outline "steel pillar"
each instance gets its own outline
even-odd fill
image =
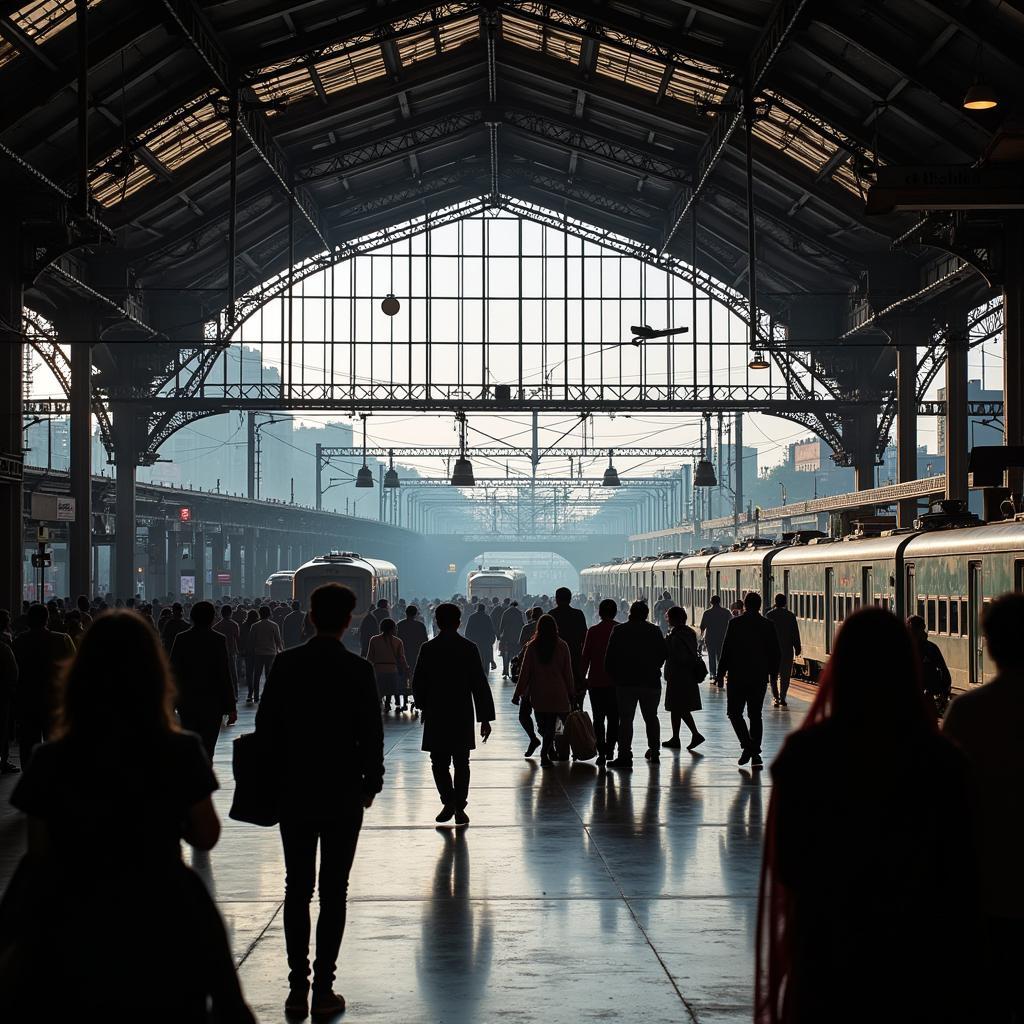
[[[1024,346],[1021,339],[1024,334],[1024,217],[1018,213],[1007,215],[1005,231],[1005,262],[1003,296],[1003,351],[1004,445],[1024,445]],[[1005,484],[1016,498],[1020,509],[1019,497],[1024,489],[1024,469],[1016,467],[1006,470]]]
[[[112,575],[114,597],[127,598],[133,596],[135,590],[136,478],[139,448],[135,437],[138,424],[132,411],[124,411],[120,415],[115,411],[113,424],[115,439],[115,528],[114,569]]]
[[[242,547],[243,539],[242,534],[237,533],[231,535],[229,540],[230,548],[229,558],[230,562],[231,583],[229,589],[230,596],[242,596],[244,592],[242,576]]]
[[[0,558],[0,605],[16,612],[22,603],[24,549],[22,531],[23,525],[23,344],[21,336],[23,296],[20,225],[7,223],[0,231],[3,242],[0,246],[0,464]]]
[[[896,419],[897,451],[897,483],[904,483],[917,478],[917,410],[916,399],[917,377],[917,358],[916,347],[923,341],[927,345],[929,332],[922,338],[917,320],[913,320],[900,325],[897,352],[897,400]],[[917,514],[917,499],[906,499],[897,503],[897,525],[902,528],[910,528]]]
[[[252,597],[262,596],[263,590],[263,580],[257,580],[256,555],[256,529],[248,526],[244,531],[243,537],[244,557],[245,564],[243,577],[243,588],[240,592],[243,596]]]
[[[168,539],[166,525],[162,524],[154,524],[149,527],[148,536],[148,552],[146,581],[147,585],[146,599],[151,600],[156,598],[163,600],[168,591],[168,560],[167,547]]]
[[[91,594],[92,537],[91,442],[92,421],[91,400],[91,331],[86,339],[73,340],[70,345],[71,373],[70,418],[70,492],[76,503],[76,520],[68,525],[69,553],[69,592],[72,597]],[[81,325],[86,327],[86,319],[82,317]]]
[[[945,437],[945,499],[968,502],[967,476],[968,425],[967,410],[968,357],[968,341],[964,316],[958,313],[950,322],[946,340]]]
[[[224,571],[225,537],[223,531],[211,534],[211,554],[210,561],[211,575],[210,600],[217,600],[223,597],[228,591],[223,585],[217,583],[217,573]]]
[[[204,530],[195,530],[193,537],[193,562],[195,569],[195,600],[206,600],[208,596],[206,584],[206,571],[207,567],[206,548],[206,536]]]

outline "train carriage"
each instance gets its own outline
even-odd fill
[[[766,609],[773,597],[771,567],[774,556],[786,547],[773,540],[761,539],[713,555],[708,564],[712,594],[719,594],[723,605],[727,607],[744,598],[748,592],[754,591],[760,594]]]
[[[506,599],[521,601],[527,594],[527,576],[521,569],[508,566],[491,566],[486,569],[482,568],[469,572],[467,582],[467,599],[472,602],[483,601],[490,604],[493,598],[497,598],[500,602]]]
[[[305,563],[295,572],[293,580],[293,595],[303,608],[308,608],[310,595],[318,586],[328,583],[340,583],[350,588],[357,597],[352,627],[357,628],[363,617],[381,599],[386,599],[393,606],[399,597],[398,569],[391,563],[383,560],[362,557],[359,553],[334,551],[314,558]]]
[[[291,601],[293,597],[293,584],[294,570],[283,570],[272,573],[265,582],[264,596],[270,600],[283,601]]]
[[[668,591],[674,603],[680,604],[682,599],[682,575],[679,567],[682,560],[685,556],[683,552],[667,552],[659,555],[651,567],[652,577],[652,592],[649,599],[656,602],[664,592]]]
[[[687,612],[688,621],[695,626],[699,624],[701,616],[708,605],[713,591],[710,583],[709,566],[711,559],[717,552],[718,548],[708,548],[682,558],[678,567],[682,597],[682,606]]]
[[[994,666],[986,660],[980,625],[985,606],[996,597],[1011,590],[1024,591],[1024,519],[1015,521],[974,526],[964,529],[931,531],[914,535],[904,549],[902,572],[905,615],[918,614],[925,619],[930,639],[938,645],[950,670],[954,687],[962,690],[983,682],[994,673]]]

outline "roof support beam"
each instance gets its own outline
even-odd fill
[[[333,247],[327,238],[322,214],[312,196],[303,187],[293,188],[294,175],[286,155],[273,138],[265,115],[254,104],[258,102],[255,93],[247,89],[242,91],[238,126],[274,176],[288,197],[296,206],[326,249]],[[236,77],[227,54],[206,22],[205,16],[194,0],[163,0],[164,5],[186,38],[208,68],[218,85],[229,97],[234,87]]]
[[[697,200],[722,154],[743,117],[742,89],[733,85],[727,92],[723,104],[727,109],[714,119],[710,133],[701,148],[693,176],[693,186],[687,191],[687,199],[681,211],[667,230],[661,249],[661,256],[665,253],[675,234]],[[746,76],[747,87],[751,97],[755,94],[787,41],[797,21],[810,0],[778,0],[769,20],[756,45],[749,61]]]

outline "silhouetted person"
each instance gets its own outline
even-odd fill
[[[18,667],[16,658],[8,641],[0,638],[0,775],[17,774],[21,769],[10,760],[10,744],[14,719],[14,710],[18,679]]]
[[[405,618],[398,622],[396,626],[396,635],[402,642],[404,646],[406,659],[411,673],[415,670],[420,651],[423,645],[428,639],[426,626],[419,614],[419,608],[414,604],[409,604],[405,610]]]
[[[252,666],[249,683],[250,687],[250,698],[257,704],[260,700],[261,678],[269,679],[271,668],[276,657],[283,649],[283,642],[278,624],[272,619],[270,606],[264,605],[260,607],[258,621],[251,626],[248,635],[248,644],[252,659]]]
[[[85,595],[79,595],[76,601],[76,607],[80,614],[82,626],[86,630],[93,620],[90,603],[88,599]]]
[[[249,635],[253,626],[259,622],[259,612],[255,609],[248,609],[244,619],[239,628],[239,646],[242,657],[245,678],[247,685],[247,694],[246,703],[251,705],[253,690],[253,676],[255,668],[255,657],[249,642]]]
[[[646,759],[656,763],[660,754],[660,727],[658,719],[658,708],[661,691],[661,668],[667,656],[665,639],[659,628],[647,621],[649,610],[645,602],[636,601],[630,607],[627,622],[616,625],[610,635],[605,660],[605,668],[615,685],[619,716],[618,727],[618,757],[608,763],[611,768],[632,768],[633,723],[638,704],[646,727],[647,741]]]
[[[786,698],[793,670],[794,658],[801,653],[801,642],[798,622],[795,615],[788,609],[786,594],[777,593],[774,600],[774,608],[764,616],[775,628],[780,651],[779,667],[771,674],[770,683],[773,699],[776,706],[787,706]]]
[[[500,638],[501,622],[502,617],[510,602],[510,599],[505,599],[504,603],[499,603],[498,598],[492,599],[493,607],[489,613],[496,636]]]
[[[18,679],[15,695],[15,713],[21,765],[23,770],[28,764],[34,747],[48,737],[56,698],[56,682],[65,662],[75,655],[74,643],[63,633],[53,631],[48,627],[49,613],[43,605],[31,604],[26,615],[27,630],[14,638],[12,647],[18,666]]]
[[[709,674],[712,680],[717,682],[717,667],[727,628],[732,618],[731,613],[721,605],[720,595],[716,594],[711,596],[710,605],[703,613],[700,624],[700,630],[708,657]]]
[[[934,716],[922,696],[918,662],[906,627],[891,613],[871,606],[847,618],[839,630],[815,700],[800,729],[791,734],[772,767],[773,786],[767,826],[759,908],[755,1019],[758,1024],[852,1024],[866,1021],[907,1024],[949,1024],[988,1020],[978,1012],[974,878],[968,772],[963,756],[937,733]],[[1019,857],[1013,857],[1013,875],[1020,877]]]
[[[285,650],[299,645],[303,640],[303,629],[306,617],[298,601],[292,601],[290,607],[281,624],[282,639]]]
[[[605,665],[608,642],[616,623],[617,605],[612,599],[601,600],[598,608],[599,622],[588,630],[581,657],[581,670],[589,693],[598,752],[597,765],[602,765],[613,759],[615,746],[618,740],[618,701],[614,682],[606,670]]]
[[[333,992],[336,966],[346,921],[347,888],[364,812],[382,788],[384,769],[381,713],[373,671],[365,660],[346,650],[341,640],[351,621],[356,599],[351,590],[336,583],[314,589],[310,599],[310,618],[317,633],[307,642],[276,657],[256,719],[256,731],[282,759],[280,831],[286,867],[284,918],[290,990],[285,1006],[287,1013],[325,1015],[343,1011],[344,997]],[[318,845],[320,849],[319,880],[320,911],[317,926],[311,1003],[307,1003],[309,984],[310,904],[316,879]]]
[[[393,619],[385,618],[380,624],[381,632],[371,639],[367,654],[367,659],[374,669],[379,696],[384,702],[385,710],[390,711],[392,696],[394,699],[396,713],[407,709],[407,686],[410,673],[402,642],[395,634],[396,625]]]
[[[422,646],[413,681],[414,700],[422,715],[423,729],[422,749],[430,753],[433,775],[443,807],[435,820],[442,824],[454,818],[458,827],[470,823],[466,812],[470,781],[470,753],[475,747],[474,717],[480,724],[480,735],[486,743],[495,715],[492,695],[475,645],[458,633],[461,615],[456,604],[443,603],[434,611],[439,634]],[[450,771],[450,766],[454,766],[454,782]]]
[[[569,714],[575,700],[576,686],[569,646],[559,636],[557,625],[551,613],[540,617],[537,626],[524,651],[513,702],[517,703],[524,698],[528,699],[535,715],[543,741],[541,752],[541,766],[548,767],[553,766],[554,742],[558,720]]]
[[[4,991],[4,1020],[58,1020],[71,1005],[83,1020],[183,1022],[208,1022],[207,998],[217,1021],[251,1022],[255,1020],[243,1001],[224,927],[202,881],[181,862],[180,839],[202,852],[216,845],[221,827],[210,797],[218,784],[197,735],[180,731],[172,713],[173,687],[165,654],[151,626],[133,611],[110,611],[96,618],[85,635],[61,686],[51,741],[39,747],[12,795],[12,804],[29,815],[29,855],[22,867],[31,898],[24,907],[35,942],[14,991]],[[99,785],[95,769],[98,751],[111,754],[106,781]]]
[[[921,665],[923,690],[936,708],[945,709],[950,697],[952,685],[951,676],[941,651],[933,641],[929,640],[925,621],[922,616],[914,615],[907,618],[907,625],[916,648]]]
[[[652,612],[654,624],[666,634],[668,630],[668,625],[666,617],[669,610],[674,604],[671,595],[668,591],[663,591],[661,596],[655,604]]]
[[[189,628],[190,624],[184,617],[184,610],[181,602],[174,602],[171,607],[171,617],[164,624],[161,630],[161,637],[165,651],[170,652],[177,634]]]
[[[722,677],[728,676],[727,713],[741,746],[740,765],[751,762],[754,767],[762,767],[761,742],[763,734],[763,705],[769,681],[779,664],[780,654],[775,627],[760,614],[762,601],[759,593],[751,591],[743,599],[744,614],[734,617],[728,626],[717,668],[718,684],[722,685]],[[744,716],[744,710],[749,718],[749,728]]]
[[[674,605],[665,614],[670,630],[666,638],[667,655],[665,665],[666,692],[665,707],[671,714],[672,736],[662,746],[671,749],[681,749],[680,730],[681,724],[685,722],[692,736],[686,749],[693,750],[706,740],[697,728],[692,713],[702,709],[698,674],[701,670],[698,652],[698,641],[695,631],[687,625],[687,617],[684,609]]]
[[[525,622],[525,618],[516,601],[512,601],[502,614],[501,623],[498,634],[499,646],[502,659],[502,678],[508,678],[511,660],[518,654],[519,635]]]
[[[489,671],[492,662],[493,650],[496,637],[491,620],[483,603],[479,603],[475,612],[470,616],[466,625],[465,637],[475,644],[480,654],[481,660],[485,673]]]
[[[232,619],[232,607],[228,604],[224,604],[220,610],[220,616],[213,627],[214,632],[224,635],[231,671],[233,690],[236,701],[238,696],[240,637],[240,629],[238,623]]]
[[[521,697],[518,703],[519,707],[518,717],[520,724],[529,737],[528,749],[524,752],[524,757],[528,759],[532,757],[541,744],[541,740],[538,736],[534,726],[533,709],[528,697]],[[518,682],[518,673],[521,668],[521,656],[534,633],[540,618],[544,613],[540,606],[534,606],[527,614],[527,620],[520,631],[517,656],[519,657],[518,668],[514,658],[512,663],[513,677]]]
[[[942,731],[958,745],[968,760],[975,806],[975,845],[977,856],[980,906],[983,917],[982,951],[986,970],[979,992],[980,1001],[988,1010],[988,1017],[979,1012],[976,1019],[1006,1024],[1024,1021],[1024,994],[1020,982],[1020,968],[1024,960],[1024,875],[1021,868],[1021,852],[1024,848],[1024,793],[1019,778],[1021,743],[1024,732],[1024,648],[1020,632],[1024,619],[1024,594],[1006,594],[988,605],[982,617],[982,628],[989,656],[998,670],[991,682],[958,696],[948,708]]]
[[[177,634],[170,652],[170,660],[177,686],[176,706],[183,728],[199,735],[212,763],[221,725],[225,715],[229,725],[237,721],[236,703],[225,637],[213,630],[215,610],[211,602],[201,601],[193,605],[190,616],[193,627]]]
[[[370,642],[380,632],[379,625],[379,621],[374,613],[372,606],[364,615],[360,623],[359,630],[359,634],[360,652],[362,657],[366,658]]]
[[[571,607],[572,594],[569,588],[561,587],[555,591],[555,606],[549,613],[557,625],[559,636],[568,646],[572,660],[575,690],[581,700],[585,687],[581,666],[582,651],[588,628],[586,615],[580,609]]]

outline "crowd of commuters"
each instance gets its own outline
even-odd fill
[[[633,601],[623,622],[613,600],[575,599],[569,589],[520,601],[380,601],[359,613],[352,591],[333,583],[315,590],[308,607],[273,601],[178,602],[54,601],[0,614],[0,771],[23,774],[10,799],[29,816],[29,849],[0,904],[0,957],[14,1007],[27,1006],[42,985],[74,993],[76,1006],[115,1017],[158,989],[162,996],[148,1019],[249,1021],[222,923],[202,883],[180,860],[181,839],[202,853],[217,843],[221,828],[210,798],[218,783],[211,766],[221,727],[236,722],[239,699],[256,706],[255,735],[281,766],[273,784],[285,861],[284,926],[289,980],[288,1013],[326,1017],[346,1008],[333,986],[345,924],[347,887],[365,811],[384,785],[383,712],[416,710],[441,806],[436,823],[468,826],[471,752],[490,737],[496,709],[488,676],[500,666],[529,741],[525,756],[548,768],[571,757],[568,724],[589,703],[599,768],[632,769],[634,720],[639,709],[650,763],[667,751],[705,744],[694,715],[702,710],[701,684],[725,688],[726,713],[739,743],[739,765],[762,768],[763,707],[770,688],[774,704],[784,708],[801,634],[782,594],[765,616],[755,591],[727,611],[715,594],[696,631],[666,592],[654,605]],[[1013,594],[987,604],[982,626],[997,678],[951,702],[951,673],[918,617],[903,623],[881,608],[865,608],[844,621],[809,711],[773,764],[758,917],[755,1018],[759,1024],[861,1020],[1021,1022],[1024,1009],[1014,970],[1024,951],[1024,881],[1019,867],[1024,801],[1013,774],[1024,728],[1024,653],[1017,634],[1024,619],[1024,595]],[[103,937],[130,933],[143,940],[125,952],[128,980],[113,987],[104,982]],[[111,785],[95,787],[88,768],[101,749],[129,750]],[[320,903],[312,965],[310,902],[318,886]],[[133,849],[131,863],[104,856],[111,844]],[[672,735],[661,741],[662,692]],[[957,970],[942,972],[953,950]]]

